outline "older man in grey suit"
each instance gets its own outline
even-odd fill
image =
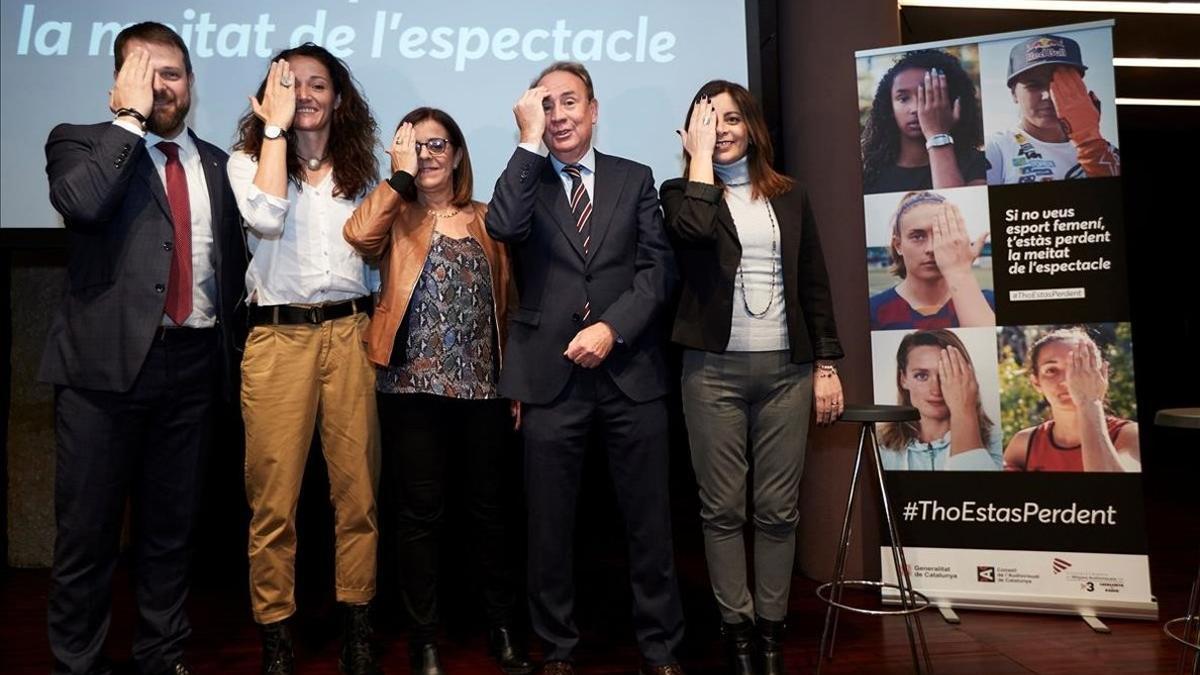
[[[102,656],[110,609],[111,585],[126,498],[132,501],[134,583],[139,617],[133,652],[139,672],[184,674],[183,643],[190,630],[183,608],[187,593],[189,540],[198,504],[204,451],[218,385],[233,400],[238,323],[234,316],[241,296],[246,259],[237,210],[225,173],[226,153],[194,136],[186,126],[193,75],[185,43],[165,25],[147,22],[125,28],[115,40],[116,74],[109,102],[117,117],[97,125],[60,125],[51,132],[46,148],[51,203],[64,219],[69,241],[68,286],[52,323],[39,376],[56,387],[57,468],[55,490],[57,531],[47,617],[55,673],[108,673]]]
[[[580,63],[558,62],[547,68],[513,108],[522,140],[497,183],[485,222],[490,235],[511,245],[520,306],[512,310],[499,392],[522,405],[529,518],[529,593],[533,627],[545,643],[546,674],[573,673],[572,653],[580,637],[574,621],[573,530],[586,441],[594,425],[600,427],[618,502],[626,526],[636,631],[646,673],[681,673],[675,655],[684,629],[674,570],[668,496],[667,413],[663,398],[670,388],[663,358],[661,315],[676,279],[674,260],[665,234],[651,170],[644,165],[594,151],[591,134],[599,112],[590,75]],[[547,158],[539,147],[542,140],[550,152]]]

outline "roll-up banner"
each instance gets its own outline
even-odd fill
[[[1158,615],[1149,579],[1127,281],[1119,140],[1116,119],[1111,21],[856,52],[875,402],[915,406],[920,421],[879,426],[884,467],[914,587],[942,606],[1036,611],[1151,619]],[[881,549],[885,581],[895,581],[889,548]]]

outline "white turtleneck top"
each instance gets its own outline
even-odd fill
[[[784,300],[784,289],[780,238],[778,222],[770,202],[763,198],[753,199],[747,157],[726,165],[714,163],[714,171],[725,186],[725,200],[732,217],[742,249],[741,263],[734,281],[731,331],[727,351],[757,352],[789,349]],[[754,315],[747,311],[746,304]]]

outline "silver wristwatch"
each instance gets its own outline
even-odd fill
[[[263,132],[264,137],[272,140],[280,138],[284,133],[283,128],[275,125],[265,125]]]
[[[942,133],[935,134],[928,138],[926,144],[926,149],[932,149],[937,147],[941,147],[954,144],[954,139],[950,134]]]

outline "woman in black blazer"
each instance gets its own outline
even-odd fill
[[[830,424],[842,411],[842,387],[833,361],[843,356],[835,327],[828,279],[811,207],[803,190],[771,167],[773,154],[762,113],[750,93],[738,84],[714,79],[697,92],[682,129],[685,176],[665,182],[660,191],[667,229],[674,243],[681,279],[681,295],[673,326],[673,340],[684,347],[682,393],[693,463],[699,486],[707,561],[734,673],[783,673],[781,634],[786,613],[798,516],[797,501],[810,410],[815,399],[818,424]],[[748,477],[753,483],[755,589],[748,588],[744,540]]]

